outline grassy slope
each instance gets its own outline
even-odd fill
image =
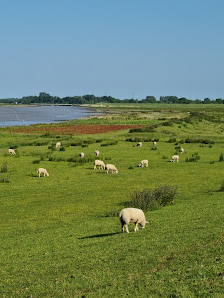
[[[128,294],[133,297],[154,297],[158,296],[199,297],[219,296],[223,295],[223,247],[224,237],[223,193],[218,191],[223,179],[223,164],[218,161],[221,152],[224,152],[223,134],[219,125],[204,121],[179,127],[176,123],[171,127],[159,127],[156,133],[144,133],[139,135],[155,137],[159,136],[158,149],[153,152],[151,143],[144,142],[142,148],[133,147],[133,143],[124,141],[129,134],[125,131],[96,136],[109,140],[119,140],[117,145],[102,147],[98,144],[92,144],[87,147],[65,147],[66,151],[53,151],[52,156],[67,158],[84,151],[86,155],[92,156],[95,149],[100,149],[100,158],[116,165],[119,171],[119,175],[106,175],[100,170],[93,171],[93,162],[74,167],[66,161],[51,162],[46,159],[37,164],[31,162],[44,153],[52,151],[46,146],[21,146],[25,141],[31,143],[36,140],[55,142],[56,138],[46,138],[35,136],[11,135],[4,132],[1,136],[0,163],[8,161],[8,171],[7,175],[11,183],[1,183],[1,220],[0,224],[1,242],[0,272],[2,297],[82,297],[117,297]],[[174,205],[145,213],[149,223],[144,230],[135,233],[130,225],[131,234],[121,234],[118,217],[106,216],[122,209],[125,201],[130,200],[130,195],[134,190],[165,185],[178,185],[178,194]],[[168,163],[170,156],[175,153],[175,144],[166,142],[173,135],[180,139],[187,136],[204,136],[216,139],[216,143],[211,146],[204,144],[183,144],[185,152],[180,158],[180,163]],[[18,144],[19,157],[11,157],[6,154],[8,143]],[[50,174],[49,178],[38,178],[35,172],[39,166],[46,167]],[[185,157],[190,157],[197,151],[202,158],[196,163],[185,162]],[[149,168],[136,168],[137,163],[146,157],[149,161]],[[62,142],[69,143],[71,139],[61,136]]]

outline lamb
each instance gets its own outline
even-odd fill
[[[179,156],[177,155],[173,155],[171,158],[170,162],[176,162],[174,161],[178,162],[179,160]]]
[[[61,142],[57,142],[55,146],[56,148],[60,148],[61,144]]]
[[[143,210],[135,208],[126,208],[122,209],[119,215],[120,220],[122,228],[121,232],[124,232],[126,228],[126,232],[129,233],[128,226],[128,225],[130,222],[134,222],[135,224],[134,232],[135,230],[135,232],[139,230],[138,228],[138,224],[139,224],[143,227],[141,228],[145,228],[146,223],[148,223],[146,220]]]
[[[100,156],[99,155],[100,152],[97,150],[96,149],[94,153],[96,156]]]
[[[12,155],[16,155],[16,153],[14,149],[8,149],[8,153]]]
[[[143,166],[148,167],[148,160],[142,160],[138,165],[138,167],[145,167]]]
[[[184,148],[180,148],[180,152],[183,153],[184,153]]]
[[[46,175],[48,178],[49,175],[46,169],[42,168],[39,168],[37,171],[37,172],[40,178],[41,174],[43,174],[45,178]]]
[[[138,147],[142,147],[142,142],[138,142],[136,146]]]
[[[153,146],[156,147],[157,146],[157,142],[155,141],[153,141]]]
[[[113,173],[118,173],[118,172],[117,168],[113,165],[111,164],[107,164],[105,167],[105,172],[107,175],[109,171],[111,171],[113,175]]]
[[[84,153],[82,152],[78,155],[82,158],[84,158]]]
[[[99,160],[95,160],[94,163],[94,170],[98,167],[101,169],[105,169],[105,165],[103,161]]]

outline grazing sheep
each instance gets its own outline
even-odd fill
[[[174,161],[178,162],[179,160],[179,156],[177,155],[173,155],[171,158],[170,162],[176,162]]]
[[[148,160],[142,160],[138,165],[138,167],[145,167],[143,166],[148,167]]]
[[[153,141],[153,147],[156,147],[157,146],[157,142],[155,141]]]
[[[60,148],[61,146],[61,142],[57,142],[55,146],[56,148]]]
[[[105,169],[105,165],[103,161],[99,160],[95,160],[94,163],[94,170],[98,167],[101,169]]]
[[[130,222],[134,222],[135,224],[134,232],[135,230],[135,232],[139,230],[138,228],[138,224],[139,224],[143,227],[141,228],[145,228],[146,223],[148,223],[146,220],[144,213],[141,209],[133,208],[124,208],[126,209],[122,209],[119,215],[120,220],[122,228],[122,231],[120,232],[124,232],[126,228],[126,232],[129,233],[128,226],[128,225]]]
[[[82,158],[84,158],[84,153],[82,152],[78,155]]]
[[[117,173],[118,173],[118,171],[116,167],[115,166],[111,164],[107,164],[105,167],[106,172],[105,170],[105,172],[107,175],[109,171],[111,171],[113,175],[114,172]]]
[[[45,178],[46,175],[48,178],[49,175],[46,169],[42,168],[39,168],[37,171],[37,172],[40,178],[41,174],[43,174]]]
[[[183,153],[184,153],[184,148],[180,148],[180,152]]]
[[[142,147],[142,142],[138,142],[136,146],[138,147]]]
[[[99,156],[100,152],[97,150],[95,150],[94,154],[97,156]]]
[[[8,149],[8,153],[12,155],[16,155],[16,151],[15,153],[14,149]]]

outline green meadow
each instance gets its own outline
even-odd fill
[[[123,296],[136,297],[224,297],[224,188],[222,184],[224,180],[224,108],[220,105],[127,105],[115,105],[94,107],[106,114],[99,117],[61,123],[58,127],[77,124],[142,124],[142,128],[89,135],[58,135],[45,133],[50,125],[45,125],[46,130],[38,134],[26,133],[15,133],[12,128],[0,128],[0,236],[0,297],[119,297]],[[164,185],[177,187],[177,192],[173,204],[144,212],[148,223],[145,228],[134,233],[134,224],[129,225],[129,234],[121,232],[121,225],[118,216],[136,190],[153,189]],[[99,159],[117,166],[118,174],[105,174],[103,170],[93,170],[94,154],[95,149],[100,151]],[[47,169],[49,177],[38,177],[37,170],[40,166]],[[148,158],[149,168],[139,168],[137,163]],[[180,156],[179,162],[168,162],[174,153]],[[9,157],[8,148],[14,148],[17,154]],[[59,140],[62,144],[61,149],[55,149],[55,144]],[[157,139],[157,147],[153,150],[152,141]],[[85,153],[84,159],[79,158],[80,151]],[[142,147],[135,146],[139,140],[143,143]],[[184,153],[180,154],[180,147],[184,147]]]

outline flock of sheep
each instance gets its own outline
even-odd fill
[[[140,224],[142,228],[145,228],[146,223],[148,223],[146,220],[143,210],[135,208],[126,208],[122,209],[119,215],[120,223],[121,221],[122,232],[126,232],[129,233],[129,231],[128,227],[129,223],[134,222],[135,226],[134,230],[135,232],[139,230],[138,228],[138,224]],[[94,170],[97,169],[103,169],[108,174],[110,170],[112,174],[114,173],[118,173],[118,171],[114,164],[107,164],[105,165],[103,161],[99,160],[95,160],[94,163]],[[49,174],[45,168],[40,168],[36,171],[40,178],[41,175],[49,177]],[[138,167],[148,167],[148,160],[143,160],[139,162]],[[174,154],[171,158],[170,162],[178,162],[179,160],[179,156]],[[16,155],[16,153],[14,149],[8,149],[8,153],[11,155]],[[56,148],[60,148],[61,144],[61,142],[57,142],[55,146]],[[96,157],[98,157],[100,153],[97,149],[94,153]],[[136,146],[138,147],[142,147],[142,142],[138,142]],[[157,142],[153,140],[153,147],[157,147]],[[82,158],[84,158],[84,152],[82,152],[78,155]],[[184,154],[184,149],[180,147],[180,152]]]

